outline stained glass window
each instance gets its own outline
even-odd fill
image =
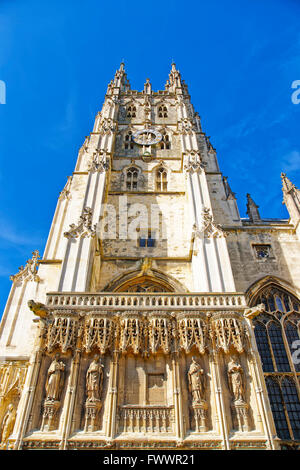
[[[276,427],[277,433],[279,438],[288,440],[291,438],[289,429],[286,417],[284,404],[281,392],[280,387],[276,380],[271,377],[267,377],[266,382],[271,407]]]
[[[282,380],[281,387],[282,393],[287,412],[294,437],[295,440],[300,440],[300,406],[298,394],[293,379],[289,378],[285,378]]]
[[[270,372],[274,371],[273,360],[272,362],[272,357],[268,341],[267,331],[265,326],[259,322],[256,322],[254,330],[258,349],[259,352],[261,357],[263,370],[265,372]]]
[[[273,353],[277,368],[278,372],[289,372],[290,368],[289,361],[286,352],[285,347],[282,336],[282,329],[279,323],[272,322],[268,327],[268,332],[272,347]]]
[[[299,302],[293,295],[274,285],[270,285],[261,291],[253,300],[252,305],[263,304],[266,310],[254,319],[254,330],[258,349],[261,359],[271,407],[276,427],[278,437],[284,440],[300,440],[300,362],[300,351],[297,355],[297,345],[296,341],[300,341],[299,332],[300,315],[299,310]]]
[[[285,323],[285,330],[287,339],[292,357],[292,360],[295,355],[295,360],[293,360],[293,363],[296,370],[300,372],[300,354],[293,355],[295,354],[297,348],[299,348],[299,342],[298,344],[295,342],[300,340],[298,332],[297,326],[292,323],[289,321]],[[297,363],[298,361],[299,359],[299,363]]]

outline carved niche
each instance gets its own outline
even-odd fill
[[[189,390],[191,394],[192,400],[192,408],[194,416],[196,432],[203,432],[207,431],[207,409],[208,407],[206,399],[206,389],[207,383],[205,371],[197,361],[195,357],[192,357],[192,361],[189,368],[187,376],[188,376],[188,380]]]
[[[90,364],[86,374],[86,394],[87,396],[85,404],[85,422],[84,431],[87,432],[87,431],[92,432],[98,429],[99,422],[99,414],[102,407],[102,402],[101,400],[103,384],[103,379],[104,375],[103,370],[104,366],[101,362],[98,355],[96,355],[93,360]]]
[[[227,369],[227,375],[229,388],[231,393],[232,399],[231,407],[233,416],[236,420],[239,431],[243,431],[248,432],[250,428],[249,426],[248,411],[248,405],[245,399],[245,382],[244,371],[236,356],[232,356],[228,364]]]

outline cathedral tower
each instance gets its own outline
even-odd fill
[[[11,279],[13,283],[0,326],[0,422],[2,448],[105,449],[151,448],[164,449],[272,449],[296,446],[300,443],[299,367],[295,358],[295,341],[299,340],[299,234],[299,196],[297,188],[283,175],[284,200],[292,217],[288,220],[263,219],[251,197],[247,193],[247,219],[240,218],[235,196],[219,168],[216,152],[202,128],[198,113],[194,110],[186,84],[173,63],[164,90],[154,91],[148,78],[141,92],[132,90],[122,63],[108,86],[102,110],[96,116],[93,129],[79,151],[75,169],[60,194],[43,256],[36,251]]]

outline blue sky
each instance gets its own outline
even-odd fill
[[[284,170],[298,187],[300,163],[299,124],[300,106],[292,103],[292,82],[300,79],[300,0],[197,0],[159,2],[75,0],[68,1],[0,0],[0,79],[6,83],[6,104],[0,104],[0,313],[4,307],[11,284],[8,275],[16,273],[36,249],[43,252],[58,196],[74,167],[78,151],[86,135],[91,132],[95,115],[101,109],[107,85],[123,58],[132,88],[141,90],[148,76],[154,89],[163,89],[173,60],[187,83],[194,106],[201,116],[203,129],[216,149],[221,168],[237,197],[241,215],[245,216],[247,191],[254,198],[263,217],[289,217],[282,203],[280,172]]]

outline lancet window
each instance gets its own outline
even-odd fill
[[[156,174],[156,190],[159,191],[166,192],[167,190],[168,183],[167,178],[167,172],[165,168],[161,167],[162,168],[157,169]]]

